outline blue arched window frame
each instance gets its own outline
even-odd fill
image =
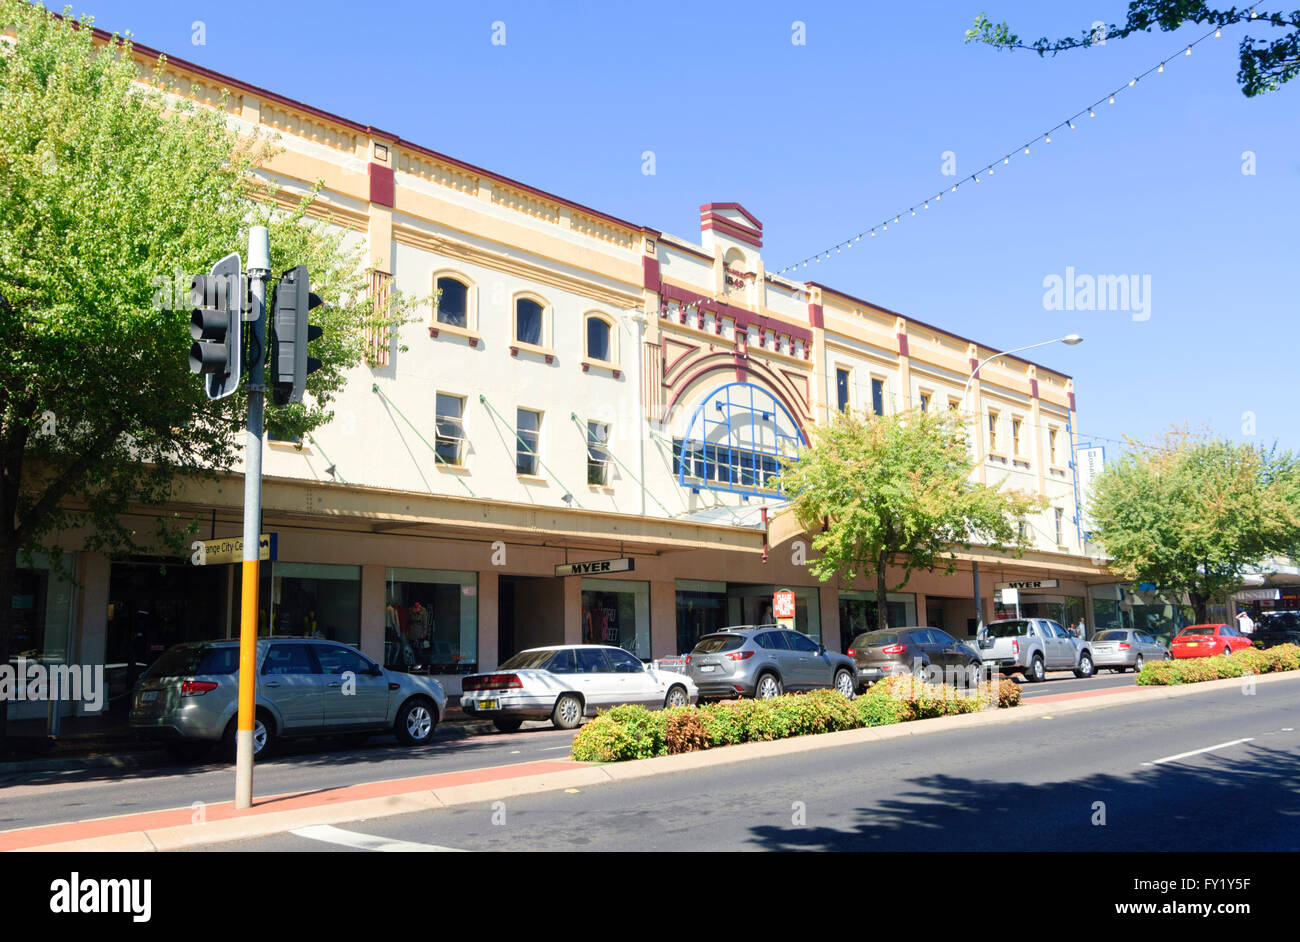
[[[685,427],[676,461],[679,485],[698,491],[702,489],[747,495],[773,495],[776,490],[764,486],[767,477],[779,469],[779,460],[797,453],[807,441],[792,413],[768,390],[751,383],[734,382],[715,389],[696,407]],[[761,423],[770,426],[772,443],[771,449],[755,444],[733,443],[732,433],[748,421],[751,443],[762,440],[757,433]],[[776,418],[782,415],[794,433],[784,431]],[[718,441],[712,440],[710,434],[720,427],[726,430]],[[744,482],[747,471],[754,483]]]

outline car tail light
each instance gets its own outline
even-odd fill
[[[1012,639],[1012,650],[1014,654],[1018,655],[1019,651],[1019,643],[1017,639]]]
[[[692,655],[688,655],[685,657],[684,664],[688,667],[692,659]]]
[[[505,673],[481,675],[475,678],[467,678],[462,689],[474,690],[493,689],[500,689],[505,688],[509,689],[522,688],[523,684],[517,674]]]
[[[754,652],[752,651],[743,651],[729,652],[724,655],[732,661],[743,661],[753,656]]]
[[[882,653],[887,654],[898,654],[903,653],[906,649],[906,645],[902,644],[897,644],[891,645],[882,648]]]
[[[1132,647],[1130,644],[1125,642],[1121,642],[1118,646],[1120,650],[1128,650]]]
[[[218,683],[205,681],[184,681],[181,687],[181,697],[201,696],[218,687]]]
[[[850,647],[846,652],[848,656],[852,657],[856,655],[856,651]]]

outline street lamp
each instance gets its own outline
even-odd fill
[[[1000,357],[1039,347],[1045,346],[1060,342],[1069,345],[1078,345],[1083,339],[1079,334],[1070,334],[1063,337],[1036,343],[993,354],[981,361],[972,372],[963,389],[961,400],[961,410],[965,413],[966,397],[972,383],[978,375],[980,370],[991,361]]]

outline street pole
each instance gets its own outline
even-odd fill
[[[254,356],[248,364],[248,413],[245,463],[239,684],[236,747],[236,809],[249,809],[252,804],[253,770],[253,736],[255,716],[261,505],[261,476],[264,397],[264,365],[266,361],[266,287],[270,274],[268,229],[263,226],[253,226],[249,238],[248,266],[250,309]]]

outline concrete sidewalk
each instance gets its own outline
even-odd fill
[[[1243,687],[1243,677],[1188,685],[1127,688],[1121,691],[1087,691],[1036,698],[1015,708],[924,720],[895,725],[737,745],[677,755],[603,765],[585,764],[569,760],[528,762],[258,799],[252,809],[238,813],[229,802],[0,832],[0,850],[99,851],[167,850],[260,837],[314,824],[327,824],[498,800],[523,794],[597,785],[757,759],[941,732],[971,726],[999,725],[1105,708]],[[1256,685],[1300,681],[1300,671],[1252,677]]]

